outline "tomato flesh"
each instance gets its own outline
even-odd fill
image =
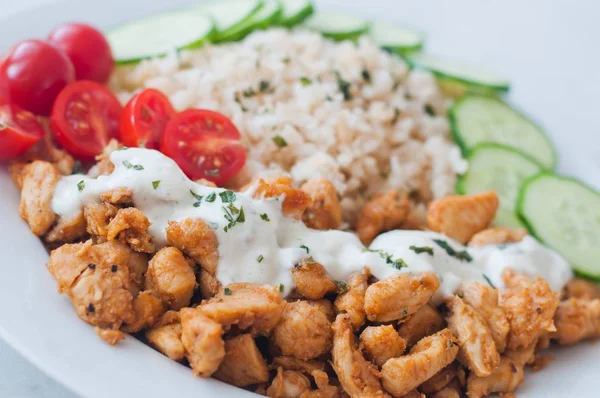
[[[119,124],[122,108],[117,98],[105,87],[95,82],[89,81],[78,81],[67,86],[58,96],[52,110],[51,121],[52,132],[56,142],[74,156],[81,159],[91,159],[101,153],[103,149],[110,140],[119,136]]]
[[[0,160],[10,160],[15,158],[23,153],[41,139],[44,135],[42,127],[35,116],[30,112],[24,110],[13,104],[0,105]]]
[[[126,146],[133,147],[141,147],[151,149],[159,149],[162,135],[169,119],[175,114],[175,110],[166,96],[157,90],[153,89],[146,89],[134,96],[127,104],[122,114],[120,124],[121,136],[121,140]]]
[[[234,176],[242,169],[246,161],[246,151],[244,147],[239,141],[241,137],[240,133],[230,120],[223,115],[213,111],[190,109],[175,115],[167,124],[161,143],[161,152],[174,159],[183,171],[192,179],[198,179],[203,178],[216,184],[221,185]]]

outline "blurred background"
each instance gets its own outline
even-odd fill
[[[565,0],[486,0],[356,0],[351,3],[345,0],[314,0],[323,8],[334,8],[373,18],[386,14],[391,21],[403,22],[423,29],[428,35],[426,50],[472,62],[505,75],[513,82],[509,100],[543,125],[559,149],[559,169],[562,173],[577,175],[600,190],[600,57],[597,46],[600,35],[600,3],[594,0],[569,1]],[[74,20],[73,15],[86,15],[86,20],[104,28],[123,22],[127,15],[144,15],[157,10],[193,2],[188,0],[70,0],[74,4],[71,15],[47,18],[56,0],[0,0],[0,50],[4,51],[10,44],[27,37],[45,36],[57,23]],[[72,398],[76,397],[33,367],[11,348],[0,340],[0,397]],[[23,13],[29,13],[26,19],[14,17]],[[107,8],[115,12],[98,12]]]

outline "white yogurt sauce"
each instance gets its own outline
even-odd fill
[[[572,276],[568,263],[557,254],[529,237],[519,243],[500,246],[489,246],[479,249],[467,248],[447,237],[433,232],[415,231],[391,231],[378,236],[367,250],[354,233],[334,230],[320,231],[309,229],[303,223],[283,216],[281,210],[282,198],[253,199],[254,188],[242,193],[235,193],[235,200],[232,204],[224,203],[221,194],[227,190],[197,184],[187,178],[173,160],[154,150],[132,148],[113,152],[110,158],[116,169],[111,175],[95,178],[79,175],[62,177],[57,186],[52,203],[53,211],[66,219],[80,212],[84,203],[98,201],[100,193],[114,188],[129,188],[134,194],[134,203],[148,218],[151,223],[149,231],[158,247],[164,246],[168,222],[181,220],[192,217],[202,219],[214,229],[219,242],[219,262],[216,277],[221,283],[250,282],[283,286],[283,293],[288,294],[293,287],[290,269],[307,256],[324,265],[330,275],[337,280],[347,280],[350,275],[368,266],[376,278],[383,279],[399,272],[436,272],[440,279],[440,288],[433,299],[438,302],[444,297],[455,293],[461,281],[478,281],[486,283],[488,278],[496,286],[502,286],[501,273],[505,267],[510,267],[533,276],[542,275],[554,289],[559,290]],[[226,209],[230,206],[243,212],[245,220],[227,229]],[[456,253],[465,252],[462,256],[447,253],[452,250]],[[215,197],[212,202],[206,201],[211,195]],[[204,197],[199,202],[195,195]],[[420,254],[416,248],[424,248]]]

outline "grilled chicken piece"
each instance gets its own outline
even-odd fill
[[[219,367],[225,356],[225,346],[222,336],[223,330],[221,325],[206,316],[197,308],[184,308],[180,310],[181,324],[181,340],[186,351],[186,355],[195,376],[210,377]]]
[[[152,326],[156,323],[165,311],[163,302],[149,291],[143,291],[133,300],[133,307],[135,318],[133,322],[122,327],[123,331],[130,333],[136,333]]]
[[[392,325],[383,325],[379,326],[370,326],[364,329],[360,336],[360,347],[369,359],[380,367],[389,359],[401,356],[404,352],[406,348],[406,342],[399,335]]]
[[[328,293],[336,292],[338,288],[335,282],[327,273],[323,265],[307,259],[294,266],[292,270],[292,277],[295,287],[296,292],[305,298],[315,300],[323,298]]]
[[[151,239],[151,235],[147,231],[150,225],[149,219],[140,211],[136,208],[131,207],[118,210],[115,216],[108,225],[107,230],[107,239],[110,241],[118,238],[122,241],[130,245],[135,251],[149,253],[155,252],[155,246]]]
[[[59,218],[57,222],[45,236],[44,240],[49,243],[70,243],[83,237],[86,233],[86,222],[82,212],[78,212],[76,215],[70,218]]]
[[[158,321],[154,327],[146,332],[145,337],[151,345],[160,352],[170,358],[176,361],[180,361],[184,359],[186,354],[181,337],[182,331],[181,322],[179,312],[173,311],[167,311]]]
[[[410,202],[407,195],[402,196],[396,191],[390,191],[386,193],[377,195],[363,206],[358,217],[356,228],[359,238],[366,247],[381,233],[394,229],[399,228],[406,219],[410,211]]]
[[[301,397],[303,393],[311,391],[311,384],[309,379],[300,372],[284,370],[282,368],[278,368],[276,376],[266,392],[267,396],[275,398],[297,398]]]
[[[254,194],[254,198],[277,198],[283,196],[282,211],[285,216],[300,220],[306,209],[311,205],[312,201],[311,196],[305,192],[292,186],[292,181],[290,177],[280,177],[273,180],[267,180],[259,179]]]
[[[407,347],[411,347],[423,338],[439,331],[444,328],[444,320],[437,310],[429,305],[424,305],[415,313],[406,318],[399,326],[398,331],[399,335],[406,341]]]
[[[54,223],[56,216],[52,209],[52,200],[56,186],[60,178],[60,174],[55,166],[47,162],[41,161],[35,161],[24,168],[24,175],[22,179],[22,184],[20,206],[20,216],[28,223],[31,230],[35,235],[40,236],[44,235],[50,229]]]
[[[166,230],[166,235],[167,245],[175,247],[201,265],[203,269],[213,276],[216,274],[219,259],[218,242],[215,232],[208,224],[197,218],[187,218],[178,222],[170,222]]]
[[[362,272],[356,273],[350,276],[347,284],[348,290],[337,297],[334,303],[335,308],[338,313],[347,313],[350,317],[354,330],[361,327],[365,321],[366,314],[364,309],[365,295],[368,285],[368,279],[370,275],[369,270],[365,268]]]
[[[102,237],[106,238],[108,231],[108,226],[111,220],[116,216],[118,209],[112,205],[104,203],[97,203],[92,202],[88,203],[84,203],[83,212],[86,223],[86,230],[89,235],[94,236],[98,239],[98,237]]]
[[[269,382],[269,374],[266,362],[259,350],[253,337],[249,334],[242,334],[229,339],[225,340],[225,356],[218,369],[212,376],[217,379],[238,387],[243,387],[254,384]]]
[[[492,228],[489,228],[475,234],[469,241],[468,245],[472,247],[482,247],[488,245],[496,245],[520,242],[524,237],[528,235],[527,231],[524,229],[512,229],[504,227],[496,227]]]
[[[589,300],[583,299],[572,298],[559,303],[554,319],[557,331],[551,334],[552,339],[556,340],[559,344],[564,345],[574,344],[586,339],[600,337],[600,299]]]
[[[310,195],[312,199],[312,203],[307,207],[302,217],[304,224],[311,228],[319,230],[339,229],[342,221],[342,208],[335,188],[329,180],[321,178],[319,179],[313,179],[308,181],[301,186],[302,190]]]
[[[179,250],[173,247],[167,247],[162,249],[154,256],[150,262],[146,273],[145,288],[151,291],[165,303],[169,309],[178,310],[189,305],[196,286],[196,279],[192,264],[187,260]]]

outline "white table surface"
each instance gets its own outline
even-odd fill
[[[600,96],[600,60],[597,49],[597,40],[600,35],[600,25],[596,22],[600,14],[600,4],[595,0],[582,0],[575,2],[567,0],[546,1],[542,0],[491,0],[417,1],[425,3],[424,7],[416,6],[404,7],[395,0],[388,0],[386,7],[397,13],[392,19],[407,20],[431,33],[428,42],[428,48],[438,53],[452,54],[456,57],[491,65],[511,77],[513,84],[511,98],[529,113],[538,117],[548,129],[551,136],[568,135],[573,124],[578,125],[577,140],[562,142],[559,151],[561,160],[567,158],[569,162],[560,162],[560,170],[570,174],[581,174],[581,170],[590,166],[600,167]],[[74,398],[75,396],[24,360],[18,353],[0,340],[0,397]],[[31,7],[58,0],[0,0],[0,17],[20,12]],[[358,1],[350,3],[348,8],[361,9]],[[599,177],[587,180],[598,187]],[[555,95],[547,89],[549,84],[555,87]],[[461,18],[457,18],[456,7],[461,9]],[[10,35],[0,27],[0,35]],[[81,2],[97,2],[102,0],[81,0]],[[378,7],[387,1],[376,1]],[[342,6],[346,1],[336,1]],[[365,14],[374,14],[366,9]],[[444,15],[453,15],[445,20]],[[407,18],[402,18],[403,10]]]

